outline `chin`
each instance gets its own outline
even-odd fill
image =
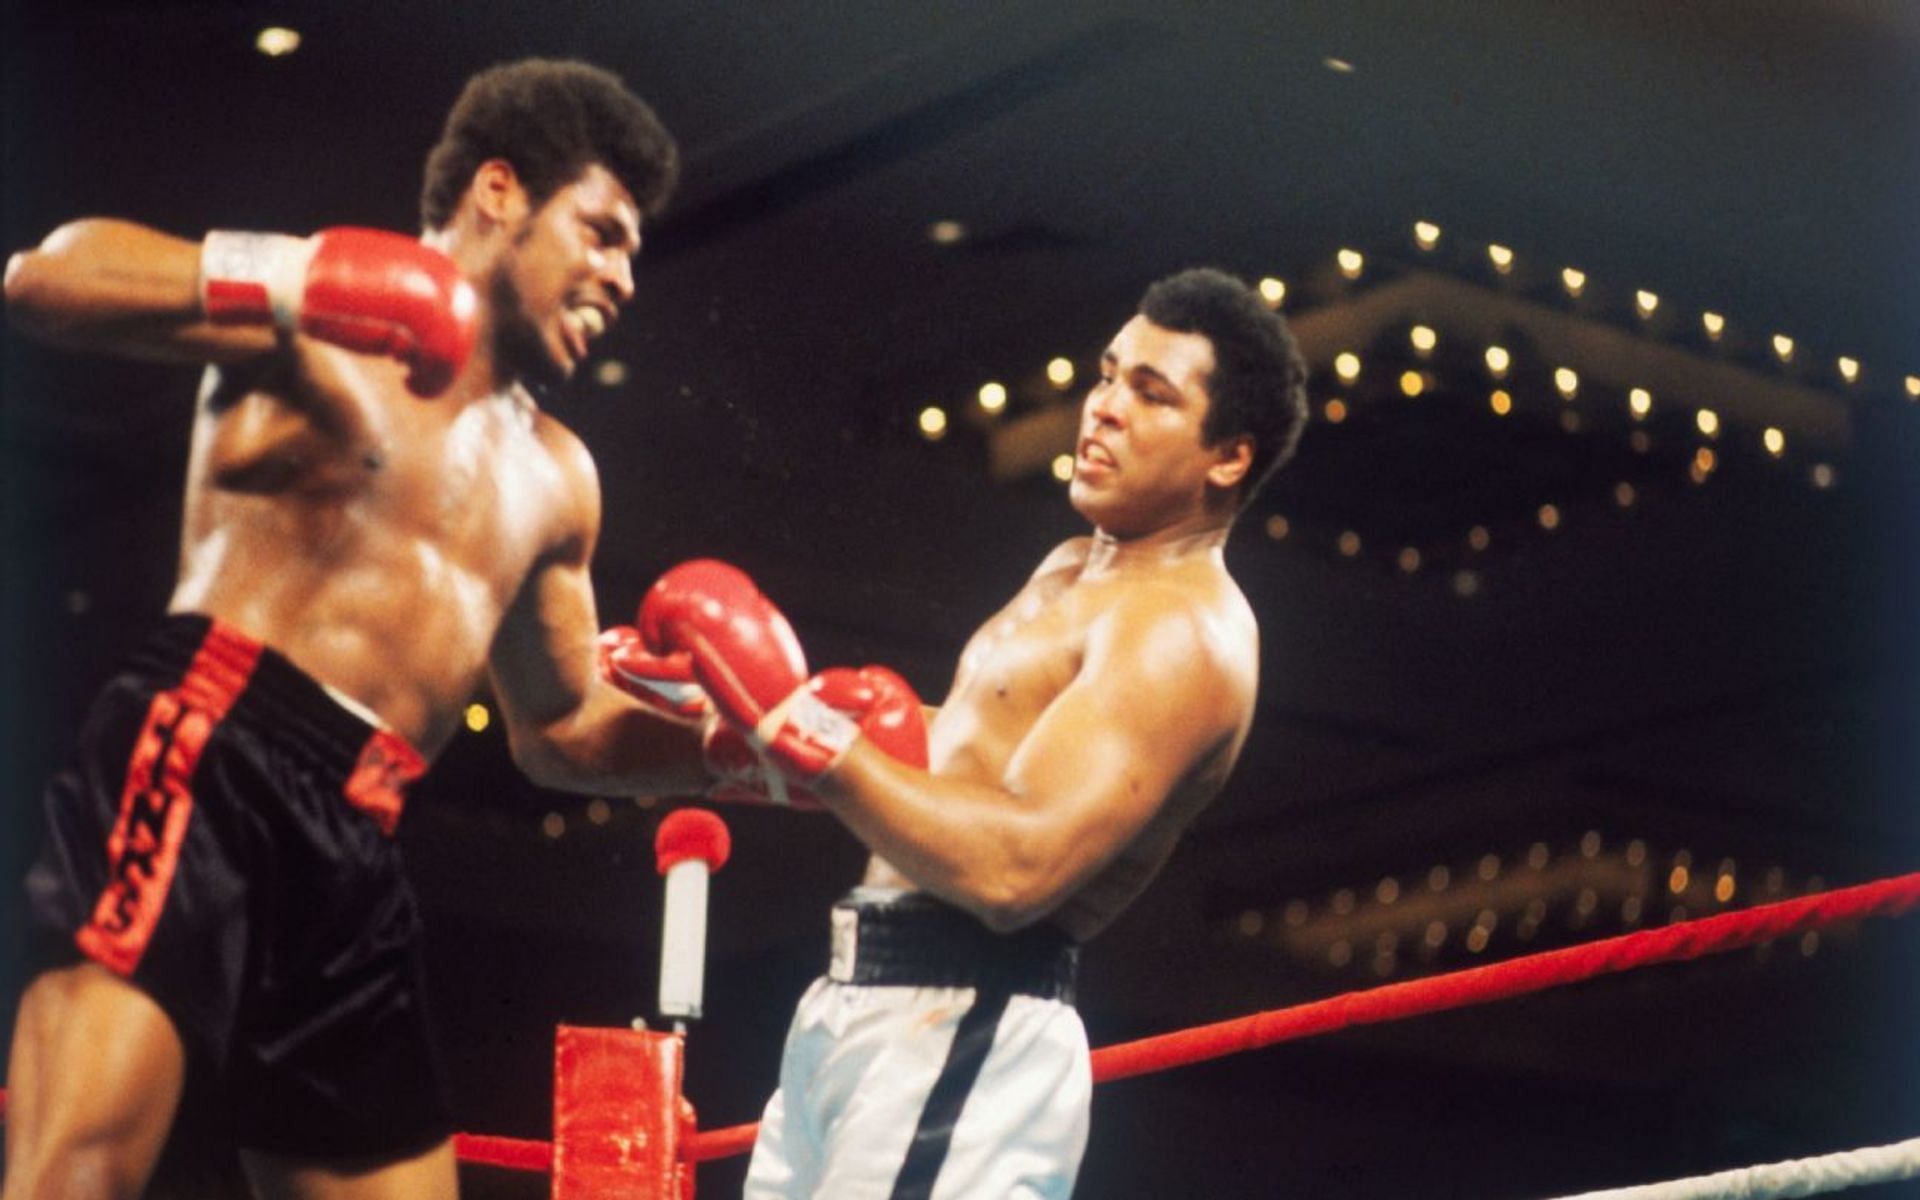
[[[555,386],[566,383],[574,372],[571,360],[545,340],[530,332],[526,337],[502,337],[496,348],[497,360],[507,365],[514,379],[534,386]]]
[[[1075,512],[1092,525],[1105,528],[1115,515],[1110,504],[1103,504],[1100,495],[1076,479],[1069,486],[1069,501]]]

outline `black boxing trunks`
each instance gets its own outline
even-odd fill
[[[175,615],[105,686],[88,714],[76,754],[44,791],[47,836],[26,880],[34,962],[40,970],[90,960],[139,987],[167,1014],[187,1049],[188,1102],[216,1109],[212,1122],[241,1146],[303,1158],[395,1157],[436,1144],[453,1128],[425,1012],[419,915],[393,835],[407,784],[424,771],[424,761],[406,742],[349,711],[284,657],[206,616]]]

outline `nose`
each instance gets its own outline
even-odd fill
[[[1089,390],[1084,407],[1087,418],[1096,425],[1118,428],[1123,425],[1121,389],[1113,381],[1099,381]]]
[[[598,275],[600,280],[610,290],[617,304],[624,305],[633,299],[635,291],[632,259],[625,254],[609,250],[604,256]]]

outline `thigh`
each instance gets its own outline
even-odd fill
[[[141,1192],[157,1161],[183,1091],[186,1055],[179,1035],[161,1008],[139,989],[91,962],[42,973],[26,990],[17,1019],[9,1063],[9,1099],[6,1137],[7,1195],[133,1196]]]
[[[327,1163],[304,1161],[252,1150],[242,1151],[242,1158],[248,1177],[261,1200],[453,1200],[457,1195],[457,1174],[452,1142],[450,1138],[418,1154],[408,1157],[381,1161],[349,1160]]]

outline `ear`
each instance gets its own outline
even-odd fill
[[[1223,490],[1232,489],[1241,483],[1251,466],[1255,445],[1255,439],[1247,433],[1223,439],[1213,450],[1216,459],[1207,469],[1206,477],[1209,484]]]
[[[522,221],[531,210],[528,194],[512,164],[504,159],[495,158],[484,161],[476,168],[467,192],[477,214],[488,224],[510,226]]]

